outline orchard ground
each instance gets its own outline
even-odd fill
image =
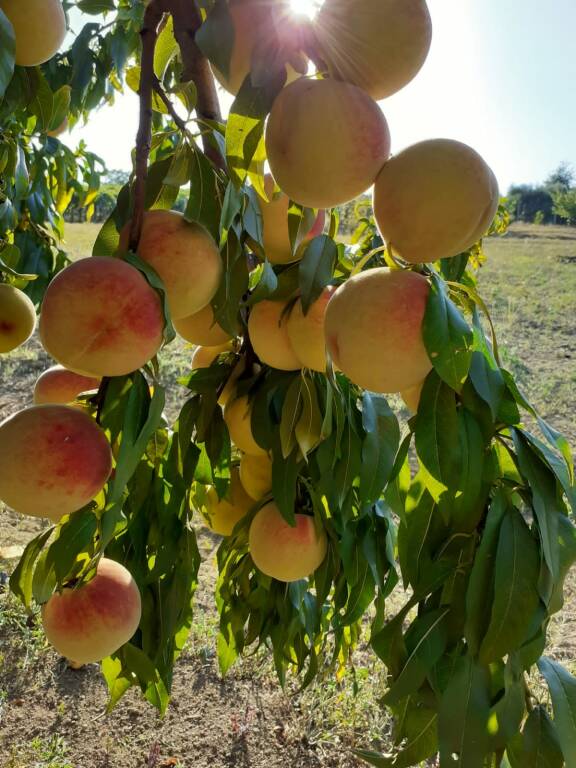
[[[239,663],[223,681],[218,675],[215,649],[217,622],[212,596],[216,573],[214,558],[218,538],[199,530],[199,543],[204,560],[192,632],[185,652],[176,665],[172,704],[163,722],[135,690],[128,693],[111,715],[105,713],[106,687],[95,664],[75,673],[44,644],[41,633],[8,594],[5,582],[23,547],[42,527],[42,522],[0,510],[0,768],[281,768],[348,768],[361,764],[350,755],[354,747],[386,748],[390,724],[376,704],[385,687],[385,670],[372,653],[361,647],[355,658],[356,667],[337,681],[332,673],[302,694],[291,682],[282,693],[269,661],[258,654]],[[504,238],[492,238],[486,245],[488,260],[481,272],[480,289],[491,310],[500,341],[503,364],[512,371],[542,415],[576,446],[576,347],[576,317],[573,306],[576,289],[576,229],[515,224]],[[21,349],[0,360],[0,420],[32,402],[32,389],[37,376],[51,364],[35,338]],[[549,653],[576,672],[576,577],[568,579],[565,608],[551,627]],[[163,356],[163,376],[170,389],[169,415],[174,415],[184,391],[176,383],[189,367],[190,349],[175,343]],[[99,226],[81,223],[67,226],[67,248],[73,259],[89,252]],[[399,605],[403,596],[398,589],[390,600]]]

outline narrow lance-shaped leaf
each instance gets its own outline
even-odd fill
[[[446,286],[440,278],[433,274],[423,325],[423,340],[432,363],[439,376],[456,391],[460,391],[469,371],[473,344],[473,332],[456,306],[449,297]]]
[[[15,63],[15,35],[12,25],[4,12],[0,8],[0,100],[1,100],[10,81],[13,75]]]
[[[546,681],[551,695],[554,714],[554,723],[567,768],[576,768],[576,679],[560,664],[545,657],[538,662],[538,668]]]

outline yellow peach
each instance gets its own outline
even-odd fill
[[[246,515],[255,502],[246,492],[240,480],[238,468],[234,467],[231,472],[230,484],[227,496],[220,499],[214,486],[210,486],[207,491],[205,499],[205,509],[202,513],[208,527],[214,532],[223,536],[231,535],[237,523]]]
[[[264,300],[252,307],[248,322],[248,330],[253,349],[261,361],[267,365],[282,370],[296,370],[302,367],[292,347],[287,330],[287,316],[283,313],[287,305],[283,302]]]
[[[43,372],[37,380],[34,389],[34,401],[35,405],[48,404],[68,404],[73,402],[80,393],[99,389],[100,379],[80,375],[66,369],[62,366],[56,365]]]
[[[238,449],[248,454],[259,456],[260,455],[265,455],[266,451],[257,443],[252,432],[251,423],[251,406],[247,396],[243,395],[234,399],[230,399],[226,402],[223,415],[230,434],[231,439]]]
[[[329,301],[337,288],[333,286],[327,286],[319,297],[310,307],[308,313],[304,315],[301,301],[297,301],[292,310],[287,322],[287,330],[292,347],[302,366],[320,372],[325,372],[327,363],[325,338],[324,329],[326,309]]]
[[[195,345],[204,346],[217,346],[223,344],[228,341],[231,337],[221,326],[216,323],[212,307],[209,303],[201,310],[193,314],[183,318],[175,318],[173,324],[176,331],[183,339]]]
[[[14,29],[16,40],[16,64],[27,67],[39,65],[49,60],[56,54],[63,42],[66,34],[66,20],[61,0],[0,0],[0,9],[6,14]]]
[[[272,461],[268,455],[260,455],[256,456],[248,454],[243,454],[239,467],[239,474],[241,482],[247,494],[253,499],[258,501],[267,495],[272,489]]]
[[[36,325],[36,313],[34,305],[30,299],[24,292],[13,286],[5,283],[0,283],[0,353],[10,352],[24,343],[31,337]]]

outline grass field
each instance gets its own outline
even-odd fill
[[[213,600],[215,538],[203,532],[199,539],[204,560],[193,629],[187,648],[177,665],[172,706],[163,722],[132,690],[111,715],[105,713],[106,691],[96,665],[72,672],[44,642],[34,623],[27,620],[14,600],[0,587],[0,768],[233,768],[351,768],[360,764],[349,755],[352,747],[386,746],[390,725],[377,703],[385,688],[385,670],[364,647],[358,652],[354,666],[340,682],[329,676],[302,694],[293,681],[284,693],[278,686],[269,661],[259,654],[238,664],[224,681],[217,674],[214,646],[217,628]],[[480,289],[492,311],[501,344],[503,359],[545,417],[576,444],[575,410],[576,397],[576,229],[516,226],[505,237],[487,242],[488,260],[480,275]],[[31,402],[32,383],[49,362],[35,339],[21,351],[3,357],[0,366],[0,418]],[[0,571],[10,571],[19,548],[36,533],[41,523],[0,510]],[[575,580],[570,581],[565,609],[551,627],[550,653],[573,667],[576,660]],[[164,355],[163,377],[171,387],[173,410],[180,399],[175,378],[187,369],[190,353],[184,345],[177,345]],[[86,224],[67,227],[67,246],[73,258],[89,254],[98,226]]]

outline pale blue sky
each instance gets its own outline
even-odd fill
[[[380,104],[390,123],[394,152],[424,138],[447,137],[467,142],[479,151],[492,166],[504,191],[513,183],[542,181],[561,161],[571,162],[576,168],[576,0],[451,0],[428,0],[434,26],[434,37],[430,56],[417,78],[401,92]],[[62,138],[73,146],[81,136],[113,168],[128,168],[137,125],[137,99],[132,93],[118,99],[115,109],[107,108],[91,116],[89,124]],[[230,103],[224,94],[224,106]]]

